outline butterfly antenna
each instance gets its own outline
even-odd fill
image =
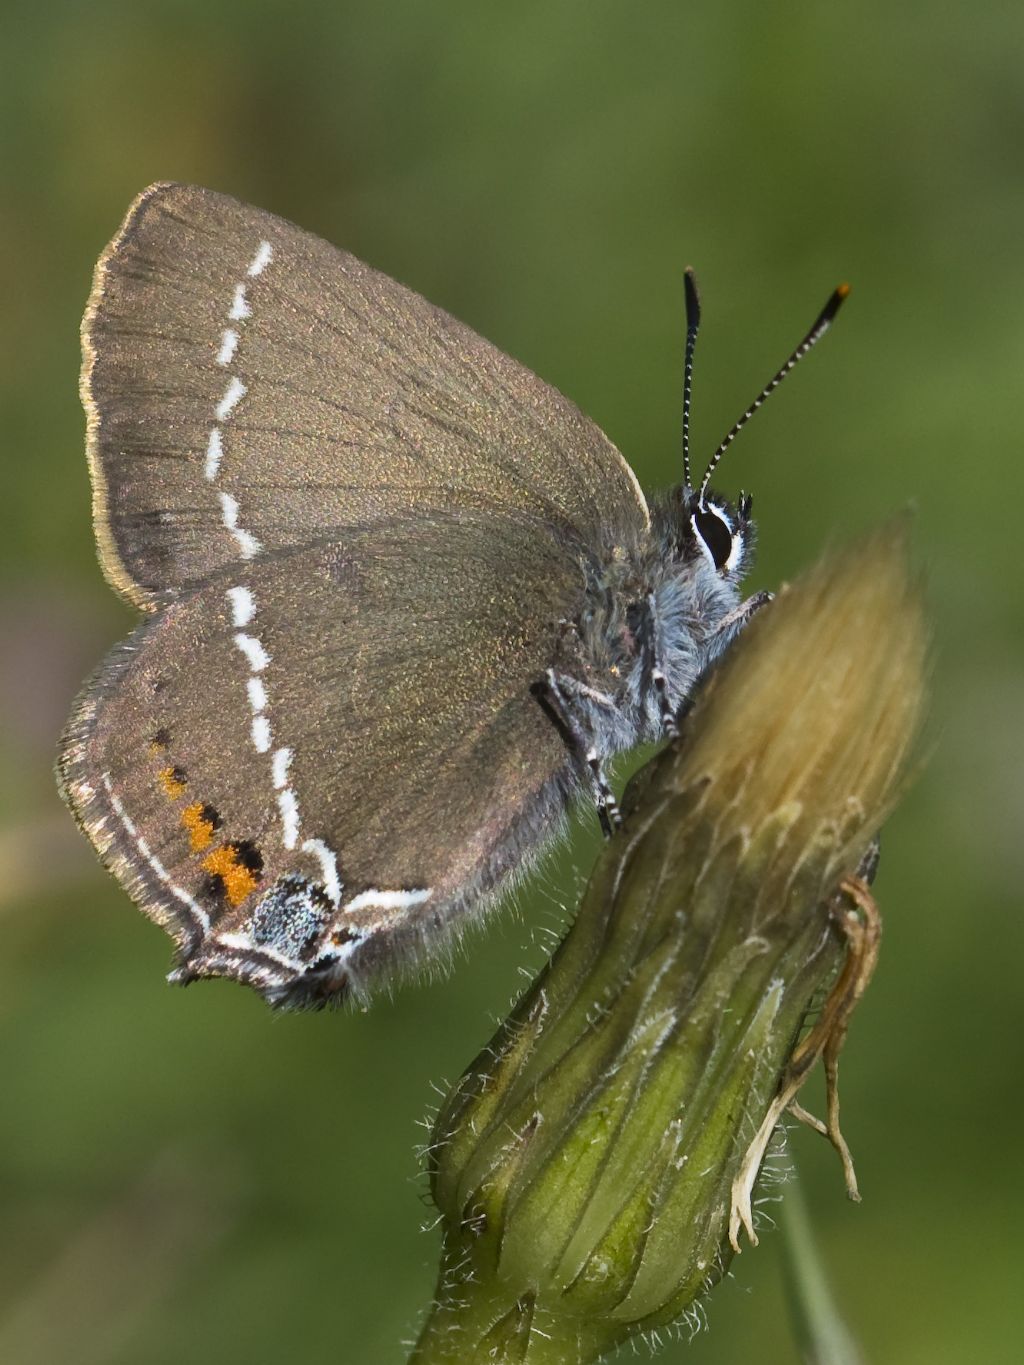
[[[684,483],[687,490],[691,488],[690,447],[689,440],[693,363],[695,345],[700,323],[700,298],[693,269],[687,266],[684,277],[687,331],[686,338],[684,369],[682,446],[684,470]]]
[[[806,335],[789,357],[726,434],[712,456],[704,475],[698,497],[698,505],[703,509],[705,495],[713,472],[727,449],[743,427],[797,364],[815,345],[827,331],[850,290],[849,284],[841,284],[834,291]]]

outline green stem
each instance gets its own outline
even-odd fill
[[[780,1221],[783,1234],[783,1277],[793,1328],[805,1365],[863,1365],[863,1357],[853,1337],[839,1313],[812,1230],[810,1217],[799,1179],[794,1178],[785,1190]]]

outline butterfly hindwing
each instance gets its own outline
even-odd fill
[[[634,475],[613,445],[572,403],[440,309],[344,252],[268,213],[198,187],[166,184],[143,191],[99,264],[83,328],[83,398],[87,409],[97,535],[107,576],[135,605],[150,609],[174,590],[193,586],[228,565],[315,541],[320,535],[437,505],[515,509],[569,525],[590,541],[609,526],[626,534],[647,526],[648,512]]]
[[[249,980],[274,999],[302,1000],[341,990],[415,954],[424,930],[440,939],[466,901],[496,884],[513,863],[518,846],[553,833],[570,782],[564,745],[530,691],[557,649],[557,622],[577,610],[583,590],[580,551],[559,528],[529,517],[440,509],[392,520],[299,550],[283,550],[217,572],[151,617],[112,656],[81,698],[63,745],[62,774],[66,796],[108,865],[145,909],[177,941],[184,975],[227,975]]]

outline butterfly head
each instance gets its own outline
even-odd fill
[[[735,503],[716,491],[707,492],[701,497],[691,488],[681,486],[671,490],[653,505],[657,541],[665,558],[710,586],[710,580],[736,586],[751,568],[756,538],[751,495],[742,492]]]

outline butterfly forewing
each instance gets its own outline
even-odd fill
[[[342,251],[270,214],[195,186],[157,185],[141,194],[100,263],[84,325],[83,395],[87,409],[97,531],[107,576],[136,606],[153,607],[171,590],[200,583],[225,566],[418,509],[442,506],[515,510],[566,525],[593,542],[609,527],[626,536],[647,526],[648,512],[633,473],[609,441],[573,404],[443,311]]]

